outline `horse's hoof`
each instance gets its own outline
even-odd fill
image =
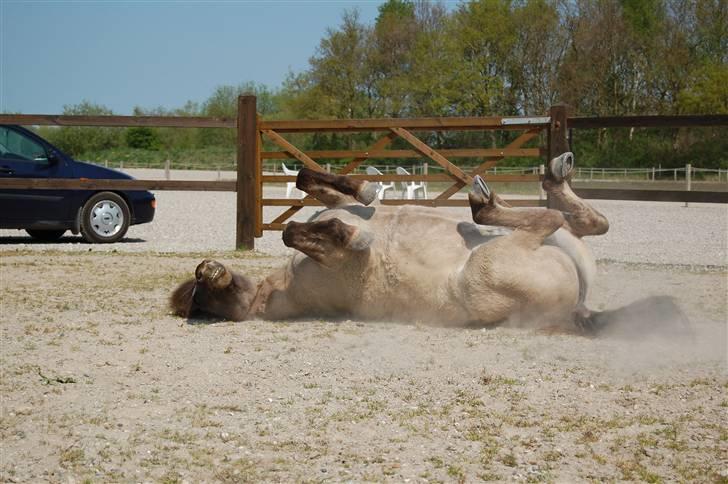
[[[364,205],[367,206],[373,202],[376,198],[380,188],[380,183],[375,183],[367,182],[359,191],[355,197],[355,199]]]
[[[490,189],[484,180],[480,175],[476,175],[473,180],[473,184],[472,189],[475,194],[482,196],[485,200],[489,200],[491,196],[491,191]]]
[[[564,181],[574,168],[574,156],[572,152],[566,152],[561,155],[552,159],[550,163],[549,169],[551,177],[558,182]]]

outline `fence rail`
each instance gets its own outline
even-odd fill
[[[128,116],[106,115],[101,116],[71,115],[14,114],[0,114],[0,124],[63,126],[125,127],[168,127],[191,128],[236,128],[236,118],[181,116]]]
[[[314,159],[334,159],[355,158],[374,159],[389,158],[393,159],[404,158],[422,158],[422,154],[415,150],[372,150],[368,151],[362,150],[339,150],[319,151],[313,150],[306,152],[308,156]],[[438,150],[443,156],[452,157],[468,157],[472,158],[491,157],[541,157],[544,151],[539,148],[505,148],[503,149],[446,149]],[[296,156],[286,151],[263,151],[260,156],[265,159],[295,159]]]
[[[22,178],[4,179],[0,178],[0,189],[60,189],[73,190],[77,189],[84,190],[154,190],[199,191],[236,191],[236,181],[206,181],[184,180],[140,180],[118,179],[95,179],[91,180],[69,179],[54,179]]]
[[[171,116],[80,116],[29,114],[0,114],[0,124],[72,126],[126,127],[229,128],[237,132],[235,181],[16,179],[0,178],[0,189],[161,190],[232,191],[237,195],[236,248],[254,248],[254,238],[262,235],[263,230],[279,230],[286,226],[284,222],[304,206],[321,205],[310,196],[301,200],[263,198],[263,183],[290,183],[295,177],[263,174],[263,160],[291,160],[315,170],[326,171],[316,160],[349,158],[344,166],[336,168],[337,172],[369,180],[392,182],[449,182],[450,186],[431,200],[382,200],[385,205],[413,204],[427,206],[466,206],[467,200],[449,198],[470,183],[474,175],[497,170],[497,164],[505,157],[552,157],[569,150],[568,130],[626,127],[728,126],[728,115],[593,117],[572,117],[567,106],[553,106],[547,116],[536,116],[391,119],[314,120],[267,121],[258,119],[255,96],[240,96],[236,118]],[[449,130],[518,130],[524,132],[503,148],[468,148],[435,150],[411,132]],[[575,188],[575,192],[583,198],[658,201],[728,203],[728,192]],[[299,132],[384,132],[372,146],[363,150],[319,150],[303,152],[280,134]],[[355,174],[361,164],[382,158],[401,159],[423,158],[433,162],[431,168],[440,172],[405,175],[384,174],[380,176]],[[532,167],[489,174],[488,180],[510,182],[536,182],[543,177]],[[267,224],[262,221],[264,205],[289,208]],[[465,168],[456,166],[448,158],[479,158],[484,160],[476,167]],[[673,171],[674,177],[683,170],[689,188],[693,169],[651,169],[651,174]],[[523,146],[542,133],[546,133],[547,147],[529,147]],[[508,201],[514,205],[542,205],[550,203],[541,200],[517,199]],[[412,148],[393,150],[385,149],[397,138],[407,141]],[[279,151],[261,151],[261,141],[264,136],[279,147]]]
[[[623,116],[617,117],[613,116],[605,117],[570,117],[567,119],[568,127],[576,129],[590,129],[624,127],[649,127],[653,128],[668,127],[697,127],[720,126],[728,126],[728,116],[724,115],[653,115],[651,116]]]
[[[369,119],[327,120],[260,121],[259,126],[260,130],[271,130],[281,133],[306,132],[348,132],[387,131],[393,128],[400,128],[418,131],[475,130],[518,130],[537,127],[544,128],[549,125],[549,117],[530,117],[524,116],[504,117],[495,116],[491,117],[445,117],[423,118],[391,118]]]
[[[429,182],[447,182],[452,181],[452,176],[444,174],[432,174],[424,175],[412,174],[408,175],[386,174],[379,175],[359,174],[349,174],[350,177],[369,181],[386,182],[414,182],[418,181]],[[503,174],[488,175],[488,182],[536,182],[542,179],[541,175]],[[261,175],[261,182],[268,183],[295,182],[296,176],[278,175]]]
[[[316,120],[260,121],[260,129],[271,129],[279,132],[356,131],[385,131],[392,126],[401,126],[407,129],[440,131],[453,129],[462,130],[503,129],[521,129],[529,127],[548,127],[549,117],[491,117],[433,118],[397,119],[396,124],[392,118],[353,120]],[[236,128],[236,118],[183,116],[58,115],[34,114],[0,114],[0,124],[74,126],[123,127],[169,127],[192,128]],[[728,126],[728,115],[653,115],[645,116],[567,117],[568,127],[576,129],[589,129],[623,127],[683,127]]]
[[[680,179],[685,179],[686,167],[672,168],[663,168],[658,166],[633,168],[601,167],[579,167],[575,168],[574,181],[585,180],[597,180],[601,177],[609,176],[618,180],[641,175],[645,175],[650,181],[663,181],[668,179],[663,175],[672,174],[675,181],[680,173]],[[122,169],[137,169],[222,172],[234,172],[237,166],[234,162],[223,163],[205,162],[196,163],[167,161],[163,164],[155,162],[135,162],[127,160],[112,161],[106,160],[102,162],[96,161],[90,162],[100,166],[115,167]],[[513,174],[517,173],[526,174],[538,173],[540,166],[496,166],[483,170],[483,174]],[[728,181],[728,169],[691,167],[692,175],[715,175],[719,181]],[[404,165],[413,173],[431,174],[435,171],[444,170],[438,165],[420,163]],[[263,173],[282,173],[281,164],[273,161],[262,163]],[[386,175],[395,169],[396,165],[390,164],[378,164],[370,163],[366,166],[373,166]],[[289,169],[296,170],[304,165],[294,163],[286,165]],[[461,168],[467,172],[473,169],[476,165],[466,165]],[[275,181],[287,181],[282,178]]]
[[[728,203],[728,192],[691,191],[677,190],[648,190],[626,189],[596,188],[574,188],[574,192],[580,197],[586,199],[617,200],[640,201],[688,202],[701,203]]]

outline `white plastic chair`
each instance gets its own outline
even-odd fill
[[[385,197],[385,191],[389,189],[394,190],[395,186],[394,182],[389,182],[391,183],[385,184],[380,182],[376,182],[379,187],[378,196],[379,200],[383,200]],[[378,169],[372,166],[368,166],[366,169],[366,173],[369,175],[384,175]]]
[[[284,163],[281,163],[282,168],[284,175],[291,176],[298,176],[298,171],[287,168]],[[286,198],[290,198],[291,193],[296,187],[296,182],[287,182],[286,187]]]
[[[416,199],[417,197],[417,191],[421,190],[425,199],[427,198],[427,191],[425,182],[418,183],[414,181],[410,182],[400,182],[402,189],[402,196],[409,200]],[[395,172],[399,175],[410,175],[410,173],[405,169],[401,167],[397,167]]]

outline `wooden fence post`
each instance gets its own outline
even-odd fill
[[[243,249],[250,250],[254,249],[254,243],[258,205],[256,180],[258,176],[257,155],[258,148],[257,117],[257,101],[255,96],[238,96],[237,123],[237,184],[236,188],[237,202],[236,229],[236,249]]]
[[[549,111],[550,121],[550,125],[548,133],[548,145],[546,165],[546,169],[549,170],[550,160],[570,150],[567,138],[568,134],[567,119],[570,108],[564,104],[558,104],[551,107]],[[556,208],[554,199],[549,195],[547,195],[547,208]]]

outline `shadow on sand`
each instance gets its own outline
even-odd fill
[[[29,236],[0,236],[0,245],[14,245],[18,244],[33,245],[39,245],[62,246],[71,244],[98,245],[106,245],[104,244],[95,244],[87,242],[79,235],[77,236],[70,235],[64,236],[54,241],[47,241],[39,240]],[[130,244],[147,242],[146,240],[137,238],[125,238],[113,244]]]

